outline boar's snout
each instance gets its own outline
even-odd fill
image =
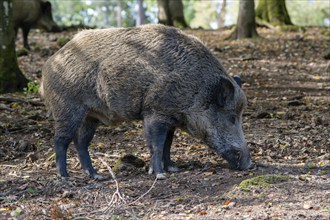
[[[62,30],[62,28],[56,25],[53,25],[50,30],[50,32],[61,32]]]
[[[250,154],[248,148],[245,146],[241,147],[243,148],[232,147],[228,149],[230,150],[222,151],[221,153],[222,157],[228,162],[230,167],[234,169],[240,170],[244,170],[251,169],[255,167],[255,165],[251,160]]]
[[[255,168],[256,164],[251,161],[247,162],[249,163],[243,165],[243,164],[239,166],[238,170],[246,170]]]

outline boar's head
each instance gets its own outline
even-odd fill
[[[194,104],[187,115],[187,129],[192,135],[197,137],[204,141],[211,149],[213,149],[226,160],[232,168],[242,170],[251,168],[255,165],[251,161],[250,154],[244,136],[242,128],[242,114],[247,102],[246,97],[240,86],[242,85],[239,77],[229,78],[222,77],[209,85],[207,85],[201,95],[198,95],[197,101]]]
[[[40,1],[40,11],[41,9],[40,17],[37,22],[36,26],[45,30],[48,32],[60,32],[61,30],[61,28],[54,22],[52,14],[52,6],[50,2],[48,1]]]

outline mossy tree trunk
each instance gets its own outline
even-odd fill
[[[182,0],[157,0],[158,6],[158,11],[159,9],[158,15],[159,23],[170,26],[174,26],[182,28],[183,27],[188,27],[184,17],[183,6]]]
[[[259,0],[258,5],[256,9],[256,17],[261,20],[269,23],[275,26],[290,25],[292,25],[292,23],[289,15],[287,10],[285,0]]]
[[[12,21],[12,0],[2,0],[0,3],[0,93],[12,92],[20,90],[27,85],[27,80],[19,69],[16,56],[15,45],[15,39],[13,26]]]
[[[239,7],[239,12],[238,17],[237,24],[234,31],[231,35],[231,39],[255,38],[259,37],[259,36],[256,30],[255,16],[254,5],[254,0],[240,0]]]

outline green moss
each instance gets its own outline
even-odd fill
[[[258,3],[256,10],[256,17],[271,24],[275,26],[287,25],[291,25],[292,23],[291,21],[285,5],[285,0],[278,0],[274,1],[264,0],[259,0]]]
[[[252,186],[256,186],[267,187],[271,185],[271,184],[275,184],[288,181],[289,179],[289,177],[288,176],[280,175],[261,175],[263,176],[259,176],[251,178],[252,179],[247,179],[241,182],[238,187],[245,190],[249,190],[251,187]]]
[[[56,42],[59,47],[63,47],[66,43],[70,41],[70,39],[66,37],[61,37],[57,39],[57,42]]]
[[[26,56],[30,53],[29,52],[26,48],[20,48],[22,49],[18,49],[16,52],[17,57]]]
[[[292,25],[281,25],[280,28],[281,31],[286,32],[303,32],[303,33],[307,30],[304,27]]]
[[[322,29],[321,32],[322,35],[329,36],[330,38],[330,30],[326,29]]]
[[[112,168],[112,171],[116,173],[120,171],[124,165],[123,161],[120,159],[119,159]]]

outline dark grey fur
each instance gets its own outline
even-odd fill
[[[99,122],[109,125],[114,125],[123,121],[136,120],[143,120],[147,144],[150,148],[152,156],[151,163],[151,170],[160,178],[165,178],[164,170],[168,170],[172,163],[170,159],[170,148],[175,128],[180,128],[187,131],[193,136],[199,138],[224,157],[234,167],[238,169],[248,169],[252,164],[242,130],[242,112],[246,104],[246,97],[238,84],[225,71],[218,60],[211,53],[197,38],[185,34],[178,29],[159,25],[147,25],[134,28],[120,28],[97,30],[86,30],[79,33],[44,64],[41,92],[55,119],[55,145],[57,166],[61,176],[67,176],[66,163],[66,150],[70,142],[74,140],[82,166],[83,170],[95,178],[96,173],[91,163],[87,148],[93,136]]]
[[[57,32],[61,30],[53,20],[52,16],[51,5],[50,1],[36,0],[13,0],[13,22],[16,35],[17,35],[18,29],[21,28],[23,33],[24,48],[30,49],[28,41],[28,35],[31,28],[41,28],[49,32]]]

